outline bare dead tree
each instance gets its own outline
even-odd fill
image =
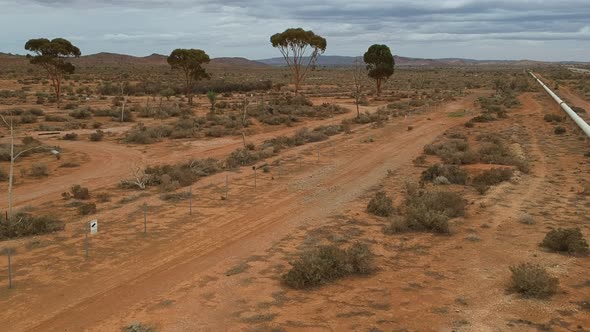
[[[362,92],[364,85],[366,76],[367,76],[366,68],[360,57],[354,61],[353,74],[354,85],[353,94],[353,98],[355,99],[355,103],[357,111],[357,118],[360,117],[360,112],[359,105],[362,98]]]
[[[142,190],[146,188],[146,184],[148,177],[146,173],[145,172],[145,167],[141,165],[136,165],[132,167],[132,174],[133,178],[130,182],[135,185],[140,189]]]

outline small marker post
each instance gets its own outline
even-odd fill
[[[147,204],[145,203],[143,204],[144,216],[144,234],[147,234]]]
[[[86,225],[88,224],[84,223],[85,235],[85,257],[88,258],[89,256],[89,238],[88,236],[90,224]]]
[[[189,215],[192,215],[192,186],[190,186],[189,189]]]
[[[225,199],[228,200],[228,196],[229,182],[229,176],[230,175],[226,174],[226,180],[225,195]]]
[[[256,166],[251,167],[253,168],[254,174],[254,188],[256,191],[257,185],[257,171]]]
[[[9,250],[7,253],[8,263],[8,269],[9,287],[7,288],[11,289],[12,287],[12,274],[11,257],[12,254]]]

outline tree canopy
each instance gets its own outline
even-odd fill
[[[316,34],[311,30],[307,31],[301,28],[289,28],[283,32],[272,35],[270,39],[272,46],[279,49],[287,64],[293,71],[295,90],[296,95],[299,89],[300,84],[305,77],[309,68],[314,65],[320,55],[324,53],[327,45],[326,39]]]
[[[197,49],[174,49],[167,59],[168,64],[172,67],[172,69],[182,70],[185,76],[185,84],[186,96],[188,99],[189,104],[192,104],[192,91],[194,82],[203,79],[207,79],[211,77],[202,66],[204,64],[210,62],[210,58],[203,50]]]
[[[370,46],[366,53],[364,54],[363,59],[367,66],[368,76],[372,79],[376,81],[377,94],[380,94],[382,83],[392,76],[394,72],[395,60],[388,46],[384,45],[375,44]]]
[[[43,38],[29,40],[25,45],[25,49],[33,53],[35,55],[28,55],[31,64],[40,66],[45,69],[52,83],[56,96],[57,103],[59,104],[61,93],[61,82],[65,74],[72,74],[75,70],[74,65],[66,61],[67,58],[80,57],[81,53],[80,49],[67,40],[62,38],[56,38],[52,40]]]

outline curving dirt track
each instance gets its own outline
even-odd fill
[[[137,205],[125,206],[111,213],[106,212],[98,217],[112,219],[103,223],[104,232],[93,238],[93,256],[88,261],[80,257],[80,232],[69,227],[68,235],[47,247],[23,253],[19,258],[20,275],[18,292],[0,291],[0,306],[8,309],[0,313],[0,322],[14,331],[30,330],[37,331],[81,330],[116,331],[133,317],[151,317],[146,310],[168,298],[176,298],[185,310],[177,311],[177,319],[170,323],[164,315],[156,319],[170,330],[223,330],[236,328],[229,318],[238,303],[226,302],[212,308],[200,310],[189,320],[178,317],[194,312],[194,302],[189,298],[180,299],[187,291],[239,261],[268,249],[270,245],[299,227],[314,224],[319,224],[376,185],[389,171],[396,172],[412,167],[411,160],[420,154],[423,146],[449,128],[462,123],[465,119],[447,117],[448,112],[471,107],[476,94],[443,106],[438,112],[417,116],[412,120],[413,130],[408,131],[402,118],[376,130],[364,126],[353,135],[342,135],[330,141],[287,151],[280,157],[287,161],[306,156],[302,167],[295,162],[284,164],[286,176],[276,179],[277,174],[261,176],[257,190],[253,192],[250,173],[245,170],[232,176],[231,198],[226,202],[218,200],[219,188],[214,184],[222,181],[224,174],[209,178],[197,188],[200,197],[197,206],[198,216],[189,218],[175,205],[161,205],[150,216],[150,233],[145,237],[138,232],[140,224],[130,224],[123,216],[129,215],[128,221],[137,219]],[[240,293],[240,286],[228,279],[217,290],[223,294]],[[136,157],[151,159],[159,153],[151,151],[144,156],[134,151]],[[376,141],[369,146],[359,140],[364,137],[374,137]],[[237,141],[218,148],[224,151],[234,148]],[[315,160],[317,145],[321,148],[320,162]],[[49,262],[41,262],[49,256]]]
[[[66,153],[76,153],[84,155],[87,161],[78,167],[63,175],[37,179],[32,183],[21,185],[16,185],[14,191],[14,206],[38,205],[60,199],[61,193],[67,191],[72,184],[79,184],[92,190],[106,189],[115,185],[122,180],[130,178],[133,167],[140,165],[149,165],[181,162],[195,158],[224,158],[237,148],[242,147],[243,142],[241,137],[224,137],[216,139],[202,140],[168,140],[162,143],[147,145],[127,145],[110,142],[103,142],[99,144],[85,140],[71,141],[44,138],[39,133],[35,133],[36,138],[48,145],[57,145],[66,150]],[[271,128],[262,133],[247,137],[247,141],[257,144],[279,135],[291,135],[304,126],[311,128],[321,125],[339,124],[342,119],[351,117],[351,113],[346,113],[327,119],[310,120],[298,126],[288,127]],[[121,126],[105,131],[115,134],[123,134],[133,126]],[[6,190],[0,190],[0,209],[6,208],[7,195]],[[95,130],[82,129],[69,131],[81,135],[89,134]],[[372,112],[377,111],[378,105],[369,107],[361,107],[361,111]],[[339,104],[344,108],[351,105]]]

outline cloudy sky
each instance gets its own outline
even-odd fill
[[[239,56],[255,59],[280,56],[279,52],[270,46],[269,36],[290,27],[303,27],[325,37],[328,42],[327,55],[360,55],[373,43],[386,43],[397,55],[428,58],[459,57],[481,59],[590,60],[590,0],[506,0],[498,1],[476,0],[339,0],[301,0],[297,1],[277,0],[201,0],[0,0],[0,52],[24,53],[23,45],[29,38],[48,37],[65,37],[81,48],[84,55],[105,51],[143,56],[153,53],[169,54],[173,48],[202,48],[213,57],[228,56]]]

